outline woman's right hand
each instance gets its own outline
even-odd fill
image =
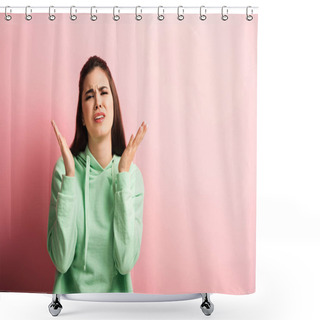
[[[64,163],[66,171],[66,175],[69,176],[75,176],[75,165],[73,156],[67,144],[65,139],[61,134],[58,129],[54,121],[52,119],[51,123],[54,129],[60,148]]]

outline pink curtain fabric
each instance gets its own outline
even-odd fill
[[[32,21],[27,21],[22,14],[14,14],[11,22],[0,19],[0,57],[1,61],[0,94],[1,105],[0,132],[1,139],[0,178],[0,291],[52,293],[55,270],[47,251],[46,243],[52,169],[61,154],[50,120],[54,119],[70,146],[74,137],[80,69],[90,56],[97,55],[106,60],[114,78],[118,92],[127,141],[144,120],[149,124],[148,131],[137,151],[134,161],[142,172],[145,190],[143,218],[143,232],[140,256],[131,273],[133,289],[135,293],[163,294],[204,293],[247,294],[255,292],[256,242],[256,118],[257,96],[257,14],[251,22],[245,20],[245,14],[232,14],[227,21],[221,21],[221,14],[210,14],[205,21],[201,21],[198,14],[187,14],[182,22],[173,14],[167,14],[162,22],[158,20],[156,14],[145,14],[139,23],[132,14],[122,14],[119,21],[114,21],[111,14],[99,15],[96,22],[91,21],[88,14],[78,14],[77,21],[71,21],[69,14],[56,14],[56,21],[49,21],[48,14],[34,14]]]

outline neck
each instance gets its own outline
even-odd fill
[[[107,135],[107,136],[100,140],[94,140],[90,138],[90,136],[89,135],[88,146],[90,151],[94,157],[103,168],[107,167],[107,165],[111,162],[112,158],[112,148],[111,137],[111,133]]]

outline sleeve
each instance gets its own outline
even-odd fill
[[[127,172],[119,172],[116,178],[117,180],[115,194],[115,203],[113,227],[114,229],[114,241],[113,256],[117,270],[123,275],[127,274],[134,266],[139,256],[142,237],[143,223],[144,184],[142,175],[138,167],[134,164],[132,164],[132,169]]]
[[[68,270],[74,258],[77,235],[75,204],[75,177],[70,177],[65,175],[65,168],[62,155],[58,160],[54,168],[52,176],[51,191],[47,237],[47,249],[52,261],[59,272],[64,273]]]

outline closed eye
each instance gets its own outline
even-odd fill
[[[87,96],[85,100],[87,100],[92,97],[94,96],[92,95],[88,96]],[[108,94],[108,92],[102,92],[101,94],[103,95],[104,94]]]

